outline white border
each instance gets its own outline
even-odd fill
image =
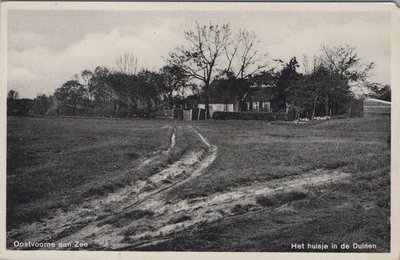
[[[130,3],[77,2],[1,2],[0,78],[0,100],[6,100],[7,84],[7,10],[97,10],[178,11],[253,11],[293,11],[297,12],[308,11],[344,11],[377,12],[386,11],[391,14],[391,73],[392,97],[392,136],[391,171],[392,180],[391,184],[392,190],[392,212],[391,253],[276,253],[225,253],[197,252],[193,253],[187,252],[121,252],[99,251],[95,252],[81,251],[21,251],[5,250],[5,217],[6,151],[6,102],[0,102],[0,116],[2,142],[0,143],[1,155],[1,173],[0,181],[2,194],[0,206],[0,258],[25,259],[86,259],[90,258],[105,259],[200,259],[208,258],[219,259],[266,259],[266,257],[274,259],[338,259],[400,259],[400,234],[399,230],[400,210],[399,196],[400,178],[400,168],[398,148],[400,143],[398,138],[400,117],[398,106],[399,102],[400,62],[400,15],[399,10],[394,3],[242,3],[227,3],[223,2],[215,3]]]

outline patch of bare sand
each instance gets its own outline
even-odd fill
[[[202,223],[216,221],[224,217],[232,216],[236,214],[234,207],[238,205],[248,206],[250,211],[255,211],[265,208],[257,205],[256,197],[269,195],[280,196],[295,191],[305,191],[309,188],[345,180],[350,175],[340,172],[331,172],[319,170],[311,173],[299,176],[293,176],[281,179],[238,188],[227,192],[219,193],[206,197],[179,201],[167,202],[160,199],[152,198],[137,207],[155,212],[152,218],[146,219],[147,223],[151,222],[151,231],[138,232],[128,238],[127,247],[132,248],[146,246],[165,240],[169,235],[180,232],[192,226]],[[295,212],[296,210],[286,204],[282,206],[278,207],[278,211],[288,211]],[[135,225],[141,223],[133,223],[130,226],[131,231],[135,229]]]
[[[95,199],[85,202],[81,207],[69,212],[60,211],[51,218],[44,221],[21,226],[18,231],[20,240],[52,242],[66,242],[79,241],[91,243],[92,248],[119,249],[133,249],[165,241],[175,234],[198,224],[217,221],[222,218],[236,215],[235,207],[241,205],[249,207],[248,211],[252,212],[266,208],[257,204],[257,197],[269,195],[280,196],[295,191],[306,191],[311,187],[317,187],[336,182],[345,181],[349,175],[343,172],[318,170],[307,174],[287,177],[266,182],[261,182],[200,198],[170,201],[163,196],[170,188],[188,181],[202,173],[215,160],[217,153],[217,147],[213,146],[202,135],[192,128],[199,136],[208,149],[186,153],[181,159],[147,180],[138,182],[133,185],[122,189],[103,198]],[[143,211],[152,213],[137,219],[124,221],[122,226],[116,224],[124,214],[131,211]],[[295,212],[294,208],[289,205],[279,205],[278,210]],[[175,138],[171,136],[171,147]]]
[[[105,221],[113,222],[113,217],[118,216],[137,204],[147,202],[151,198],[159,195],[173,186],[178,185],[201,173],[216,157],[216,148],[207,143],[210,149],[206,149],[191,151],[185,154],[182,158],[145,181],[139,181],[130,186],[125,187],[104,197],[93,199],[83,202],[81,206],[71,211],[58,210],[54,215],[40,222],[36,222],[29,224],[24,224],[8,233],[9,238],[17,238],[20,240],[28,240],[32,242],[57,242],[87,241],[101,247],[112,248],[122,246],[119,241],[125,237],[120,235],[121,230],[109,224],[104,224]],[[164,152],[169,153],[175,147],[175,130],[171,137],[171,141],[170,148]],[[138,168],[142,168],[149,163],[146,159]],[[157,155],[148,159],[155,160]]]

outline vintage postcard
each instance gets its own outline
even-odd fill
[[[398,199],[399,175],[398,151],[399,117],[398,109],[400,12],[394,3],[201,3],[3,2],[1,6],[1,97],[2,147],[0,258],[15,259],[134,258],[264,258],[272,255],[277,258],[328,258],[395,259],[399,257]]]

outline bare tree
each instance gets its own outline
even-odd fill
[[[308,56],[305,52],[302,56],[302,65],[304,70],[304,74],[309,74],[310,72],[310,64]]]
[[[361,82],[365,82],[369,75],[369,73],[374,67],[374,63],[362,63],[357,52],[357,48],[347,44],[331,47],[323,45],[321,51],[322,53],[314,67],[322,66],[331,72],[332,76],[325,86],[331,86],[325,88],[324,101],[325,111],[327,115],[331,110],[329,105],[332,93],[338,92],[339,86],[346,86],[342,88],[347,90],[351,85],[358,84]]]
[[[123,53],[123,54],[116,58],[116,63],[117,67],[120,72],[125,73],[129,75],[136,75],[137,73],[138,61],[137,57],[130,52],[127,51]]]
[[[190,30],[184,32],[185,38],[187,45],[179,47],[168,55],[167,61],[172,65],[177,65],[190,77],[201,82],[203,86],[203,91],[205,98],[205,106],[207,118],[210,118],[209,107],[209,87],[216,75],[216,71],[222,70],[222,65],[223,55],[226,47],[230,42],[231,32],[229,24],[217,25],[210,24],[208,25],[200,25],[197,21],[194,31]]]
[[[268,66],[267,58],[268,54],[266,53],[261,53],[262,47],[261,42],[254,31],[248,31],[244,29],[241,29],[230,43],[224,46],[225,53],[228,63],[226,70],[227,72],[231,72],[236,78],[243,79],[247,78],[260,71]]]
[[[268,66],[267,58],[268,54],[260,51],[264,49],[261,42],[254,31],[248,31],[242,28],[225,47],[225,55],[227,59],[227,66],[224,72],[225,72],[230,80],[233,80],[234,87],[236,91],[236,95],[239,101],[239,107],[242,107],[242,103],[245,96],[251,86],[244,83],[245,80],[260,72]]]
[[[94,99],[94,98],[93,94],[89,85],[90,80],[93,78],[94,74],[89,70],[86,69],[81,72],[81,76],[84,82],[84,84],[87,94],[87,98],[89,102],[89,103],[93,101]]]
[[[356,47],[350,46],[346,44],[332,47],[322,46],[322,54],[319,60],[320,64],[332,72],[336,73],[349,81],[349,83],[357,81],[364,81],[367,77],[370,70],[374,68],[374,63],[363,64],[358,56]]]

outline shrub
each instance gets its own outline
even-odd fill
[[[220,120],[227,120],[231,119],[236,120],[269,120],[267,121],[277,120],[280,114],[275,114],[271,112],[226,112],[218,111],[213,113],[213,119]]]

